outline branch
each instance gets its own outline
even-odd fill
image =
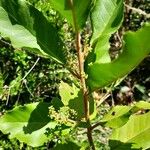
[[[150,18],[150,14],[149,14],[142,10],[141,9],[132,7],[124,3],[125,7],[127,7],[129,9],[134,10],[132,11],[140,14],[140,15],[144,15],[146,18]]]
[[[90,120],[89,101],[88,96],[88,92],[85,80],[84,63],[84,54],[82,50],[81,37],[81,33],[80,33],[76,18],[76,10],[74,9],[74,5],[73,0],[70,0],[70,5],[72,12],[73,19],[75,31],[76,37],[76,47],[78,58],[78,63],[80,79],[81,89],[83,94],[84,110],[86,122],[91,126],[89,127],[87,127],[87,135],[91,150],[95,150],[95,147],[92,135],[91,125]]]

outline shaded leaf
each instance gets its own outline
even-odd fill
[[[43,144],[49,140],[49,139],[46,135],[46,129],[49,128],[54,129],[57,124],[55,122],[51,121],[49,117],[48,118],[49,111],[48,107],[51,105],[47,103],[32,103],[34,104],[30,104],[23,106],[15,107],[13,110],[8,112],[0,118],[0,130],[5,134],[10,134],[9,136],[10,140],[12,138],[17,138],[19,141],[24,142],[31,146],[35,147],[43,145]]]
[[[19,73],[18,77],[17,77],[13,80],[11,81],[9,86],[10,88],[10,94],[11,96],[16,95],[17,95],[20,89],[21,84],[21,80],[22,78],[20,74]]]
[[[93,90],[100,88],[101,88],[110,84],[118,79],[123,77],[134,69],[149,53],[150,51],[149,36],[150,38],[150,24],[146,24],[143,28],[136,32],[129,32],[125,34],[124,38],[125,44],[123,48],[123,52],[120,54],[118,58],[109,63],[102,64],[98,63],[93,63],[89,64],[87,71],[88,76],[87,83],[92,91]]]
[[[1,73],[0,71],[0,99],[3,94],[3,83],[4,85],[3,77]]]
[[[12,43],[13,47],[18,48],[24,48],[30,50],[31,52],[35,52],[41,55],[48,56],[49,56],[56,60],[60,62],[65,62],[65,59],[63,49],[63,44],[59,36],[56,28],[50,23],[47,20],[43,15],[43,14],[36,9],[24,0],[0,0],[0,24],[1,24],[0,28],[0,32],[4,38],[6,37],[10,38],[10,40]]]

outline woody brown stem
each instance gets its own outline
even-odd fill
[[[90,118],[90,111],[89,107],[90,107],[89,103],[88,92],[85,80],[84,63],[84,52],[82,52],[81,36],[78,25],[76,21],[76,13],[74,9],[73,0],[70,0],[70,5],[72,12],[73,19],[74,23],[74,25],[76,36],[76,47],[78,58],[78,62],[79,72],[81,88],[83,94],[84,110],[85,119],[88,125],[89,123],[89,126],[87,128],[87,135],[90,146],[91,149],[92,147],[92,150],[95,150],[95,148],[93,140],[91,127]]]

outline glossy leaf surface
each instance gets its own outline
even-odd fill
[[[49,56],[56,60],[60,62],[64,62],[65,60],[64,53],[62,49],[63,45],[62,41],[59,37],[57,30],[53,25],[53,24],[49,23],[42,13],[36,9],[24,0],[0,0],[0,32],[5,39],[5,37],[9,38],[12,43],[13,47],[18,48],[25,48],[31,51],[31,52],[35,52],[41,55]]]

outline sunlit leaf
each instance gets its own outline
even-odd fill
[[[136,32],[129,32],[125,34],[124,39],[125,45],[124,43],[123,51],[119,56],[118,58],[109,63],[102,64],[100,63],[93,63],[89,64],[87,71],[88,76],[87,83],[92,91],[93,90],[100,88],[101,88],[110,84],[118,79],[123,77],[127,74],[131,72],[150,52],[150,44],[149,40],[150,36],[150,24],[146,24],[143,28]]]
[[[96,0],[94,6],[94,7],[91,12],[91,17],[93,33],[92,36],[91,41],[92,45],[98,38],[101,38],[110,37],[112,33],[113,33],[118,29],[121,24],[123,17],[123,0]]]
[[[91,11],[92,32],[92,37],[90,42],[93,48],[92,52],[91,52],[87,58],[88,63],[93,63],[91,62],[100,63],[107,63],[111,61],[110,57],[109,52],[110,45],[109,40],[112,34],[117,31],[121,24],[123,19],[123,0],[96,0],[93,8]],[[92,56],[92,61],[91,59]]]
[[[9,137],[10,139],[15,138],[17,138],[19,141],[24,142],[31,146],[35,147],[43,145],[43,144],[49,140],[49,139],[46,134],[46,130],[47,128],[54,129],[57,124],[54,122],[48,117],[49,111],[48,107],[51,106],[47,103],[34,103],[32,104],[27,104],[29,105],[15,107],[14,109],[8,112],[0,118],[0,130],[5,134],[10,134]]]
[[[62,82],[61,81],[59,89],[59,93],[61,97],[61,100],[65,106],[69,106],[69,108],[75,110],[77,114],[77,119],[80,119],[85,117],[84,108],[84,104],[82,91],[73,84],[71,87],[69,84]],[[91,119],[93,119],[96,115],[96,107],[94,103],[94,101],[92,97],[89,97],[90,109]]]
[[[150,122],[149,124],[150,116],[150,112],[148,112],[148,113],[140,115],[135,114],[130,117],[128,122],[123,126],[122,127],[115,130],[113,132],[110,139],[113,140],[121,141],[123,143],[132,143],[132,147],[135,148],[141,148],[146,149],[150,148]]]
[[[48,22],[41,12],[40,12],[24,0],[0,0],[0,30],[2,37],[8,37],[15,48],[24,48],[31,51],[31,52],[35,52],[41,55],[47,56],[48,57],[49,56],[56,60],[60,62],[65,62],[65,59],[63,49],[63,44],[60,38],[59,37],[57,29],[54,27],[52,23]]]
[[[129,112],[132,108],[132,106],[117,106],[113,107],[111,111],[105,115],[103,119],[102,118],[101,122],[107,122],[106,125],[107,126],[113,128],[117,128],[123,125],[128,121],[130,114]]]

